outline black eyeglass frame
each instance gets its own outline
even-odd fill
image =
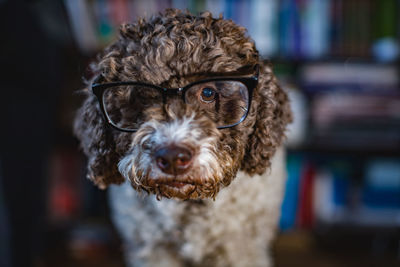
[[[129,129],[121,128],[114,124],[108,115],[106,111],[104,106],[103,95],[106,89],[117,86],[141,86],[150,87],[157,90],[161,92],[164,104],[166,102],[167,96],[177,95],[182,97],[182,101],[186,104],[185,97],[186,91],[193,86],[202,83],[218,81],[235,81],[240,82],[245,85],[248,91],[248,107],[246,112],[238,122],[231,125],[221,126],[217,127],[218,129],[222,129],[234,127],[242,122],[247,118],[251,105],[253,93],[258,84],[259,70],[259,66],[257,63],[254,67],[255,74],[251,77],[229,76],[224,77],[222,76],[205,79],[193,82],[183,87],[177,88],[168,88],[146,83],[133,81],[110,82],[108,83],[98,83],[94,82],[91,86],[92,90],[98,101],[103,115],[106,120],[108,125],[117,130],[124,132],[135,132],[139,129]]]

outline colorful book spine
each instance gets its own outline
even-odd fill
[[[274,0],[265,1],[263,0],[255,0],[251,1],[251,5],[249,13],[251,14],[250,19],[250,27],[248,28],[250,35],[254,40],[259,51],[263,56],[268,57],[272,57],[278,53],[278,1]]]
[[[300,155],[288,155],[287,163],[288,179],[287,177],[285,192],[285,197],[282,204],[281,212],[281,216],[279,225],[281,230],[288,230],[293,229],[296,225],[296,218],[298,210],[299,194],[299,188],[301,180],[301,174],[303,167],[303,157]]]

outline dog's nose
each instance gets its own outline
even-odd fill
[[[192,160],[192,155],[191,151],[185,148],[176,146],[166,146],[168,147],[163,147],[157,150],[154,155],[157,165],[164,173],[171,174],[182,174],[186,172],[189,168],[191,164]]]

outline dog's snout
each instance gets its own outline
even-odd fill
[[[192,160],[192,152],[188,149],[182,147],[174,146],[166,146],[168,147],[163,147],[157,150],[154,155],[157,165],[164,173],[177,175],[178,174],[182,174],[186,172],[189,168],[191,164]]]

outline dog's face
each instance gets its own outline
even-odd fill
[[[92,86],[96,95],[88,88],[88,96],[76,119],[75,131],[89,160],[89,177],[102,188],[111,183],[120,183],[129,178],[135,189],[162,196],[182,199],[213,198],[223,186],[228,186],[240,168],[250,174],[264,172],[269,166],[269,161],[276,149],[282,142],[286,125],[290,119],[287,97],[277,84],[269,66],[259,62],[258,53],[253,43],[245,34],[245,30],[230,21],[212,18],[208,13],[198,17],[175,10],[167,10],[164,14],[147,21],[141,20],[135,24],[126,24],[121,27],[120,39],[106,49],[93,69],[97,75],[93,80],[97,85]]]

